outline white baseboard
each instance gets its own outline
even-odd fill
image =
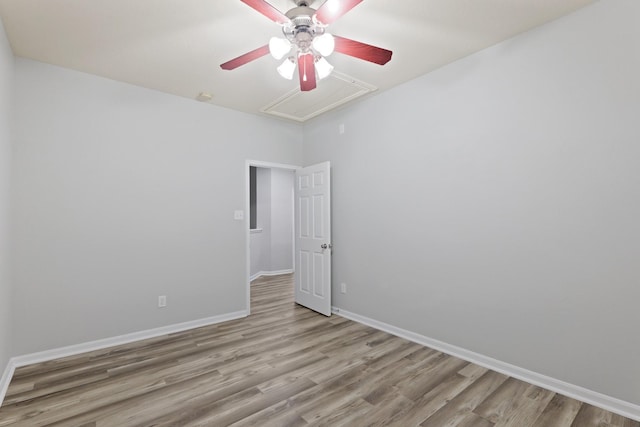
[[[437,340],[341,309],[336,307],[332,307],[332,312],[343,317],[442,352],[476,364],[481,366],[566,396],[592,405],[640,422],[640,406],[572,384],[507,363]]]
[[[10,382],[12,377],[15,370],[15,365],[12,358],[10,359],[0,379],[0,406],[1,406],[7,391]]]
[[[0,381],[0,405],[2,404],[12,377],[16,368],[36,363],[40,363],[52,360],[125,344],[133,342],[202,327],[237,319],[247,316],[247,312],[243,310],[202,319],[141,331],[123,335],[44,351],[15,357],[10,359],[6,368]]]
[[[288,270],[267,271],[261,271],[251,276],[250,277],[250,282],[260,277],[265,276],[273,276],[285,274],[290,274],[294,272],[294,270],[292,269],[286,269]]]

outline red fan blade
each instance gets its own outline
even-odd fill
[[[220,65],[221,68],[225,70],[232,70],[241,66],[249,62],[269,54],[269,47],[270,46],[266,45],[259,48],[240,56],[225,63]]]
[[[240,0],[244,3],[273,21],[280,24],[285,24],[290,22],[289,18],[264,0]]]
[[[347,55],[381,65],[383,65],[390,61],[392,56],[392,51],[345,38],[334,35],[335,43],[335,51]]]
[[[316,12],[316,20],[325,25],[329,25],[363,1],[364,0],[326,0]]]
[[[312,90],[316,88],[316,76],[315,71],[314,56],[311,54],[303,54],[298,56],[298,65],[301,91],[308,91]]]

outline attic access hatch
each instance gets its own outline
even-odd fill
[[[264,113],[301,122],[305,121],[346,103],[376,90],[375,86],[357,80],[345,74],[334,71],[331,75],[323,80],[314,91],[303,92],[296,88],[260,110]]]

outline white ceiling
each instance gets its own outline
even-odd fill
[[[266,56],[232,71],[222,71],[218,65],[265,44],[271,36],[281,36],[280,27],[238,0],[0,0],[0,13],[11,44],[16,55],[121,81],[193,99],[201,92],[210,92],[213,96],[211,103],[255,114],[298,86],[297,80],[289,81],[282,79],[275,70],[279,62]],[[390,88],[525,31],[557,18],[596,1],[591,0],[366,0],[329,27],[329,32],[392,50],[393,58],[386,66],[380,66],[335,53],[328,58],[338,71],[381,90]],[[295,6],[293,0],[268,0],[278,10],[285,11]],[[315,0],[309,5],[316,8],[325,0]],[[323,89],[323,81],[318,84],[316,98]]]

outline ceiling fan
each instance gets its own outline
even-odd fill
[[[392,51],[342,37],[330,35],[325,28],[364,0],[326,0],[317,10],[309,7],[310,1],[304,0],[294,0],[296,6],[284,14],[264,0],[240,0],[282,27],[284,38],[273,37],[268,44],[222,64],[221,69],[232,70],[270,53],[277,60],[287,57],[277,69],[278,73],[286,79],[292,80],[297,64],[301,91],[309,91],[315,89],[317,79],[326,78],[334,69],[325,58],[335,51],[350,56],[381,65],[391,61]]]

